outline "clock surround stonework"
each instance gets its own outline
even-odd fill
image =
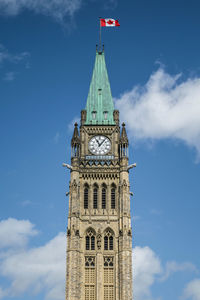
[[[114,109],[113,103],[108,103],[112,98],[108,87],[104,86],[109,84],[103,52],[97,51],[95,65],[86,107],[86,109],[81,111],[81,120],[80,129],[76,123],[71,143],[72,152],[71,161],[71,176],[69,186],[69,206],[67,236],[67,263],[66,286],[66,300],[132,300],[132,236],[130,206],[129,174],[128,167],[128,140],[124,123],[120,129],[119,122],[119,112]],[[102,136],[108,139],[111,143],[109,151],[101,155],[94,155],[89,148],[89,143],[95,136]],[[94,121],[94,110],[96,113],[96,125]],[[107,113],[105,120],[105,108]]]

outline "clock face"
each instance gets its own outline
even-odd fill
[[[98,135],[98,136],[93,137],[89,142],[89,148],[90,152],[96,155],[103,155],[109,152],[111,148],[111,143],[109,139],[107,137]]]

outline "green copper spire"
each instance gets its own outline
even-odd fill
[[[104,52],[98,52],[97,50],[94,68],[88,96],[87,101],[86,107],[87,115],[85,125],[91,125],[89,124],[98,125],[115,125],[113,117],[114,106],[107,72],[105,61],[105,57]]]

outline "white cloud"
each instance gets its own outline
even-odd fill
[[[1,248],[10,247],[23,247],[27,244],[29,237],[33,236],[37,234],[37,232],[34,228],[34,225],[27,220],[18,220],[11,218],[10,218],[6,220],[2,220],[0,223],[0,250]]]
[[[25,9],[27,9],[39,14],[43,14],[44,15],[53,17],[55,20],[62,23],[67,16],[72,17],[77,10],[81,7],[81,4],[82,0],[27,0],[0,0],[0,14],[7,15],[12,15],[10,16],[16,15],[23,11]]]
[[[141,300],[147,300],[151,299],[151,288],[155,281],[158,275],[162,274],[162,269],[160,260],[156,254],[148,247],[135,247],[133,250],[133,287],[134,299]]]
[[[169,261],[171,262],[167,262],[165,267],[165,271],[161,278],[159,279],[162,281],[167,280],[173,273],[178,272],[185,272],[183,271],[190,272],[198,272],[196,266],[189,262],[178,263],[174,261]]]
[[[7,297],[12,297],[19,296],[27,292],[38,294],[41,292],[45,292],[45,299],[59,300],[64,299],[65,287],[65,264],[66,242],[66,237],[64,233],[59,233],[58,235],[43,246],[29,249],[27,245],[29,238],[37,233],[33,224],[28,221],[9,218],[0,222],[0,239],[1,243],[0,260],[0,278],[3,277],[10,280],[10,286],[6,288],[0,287],[0,299],[3,299]]]
[[[190,78],[184,81],[180,82],[181,76],[180,74],[172,76],[161,68],[151,75],[147,83],[143,87],[139,86],[134,87],[131,91],[125,93],[118,99],[116,99],[116,106],[120,111],[122,120],[126,122],[131,135],[138,139],[157,140],[167,138],[176,139],[180,140],[193,147],[197,150],[198,155],[200,155],[200,88],[200,78]]]
[[[32,290],[32,294],[33,293],[37,294],[44,290],[46,294],[46,299],[50,299],[59,300],[64,299],[65,281],[65,258],[66,238],[64,233],[59,233],[55,238],[50,241],[45,245],[41,247],[31,249],[12,254],[5,258],[1,265],[1,274],[11,280],[12,284],[7,292],[10,296],[14,296],[23,294],[24,292]]]
[[[196,279],[195,279],[188,283],[184,290],[183,298],[186,299],[196,300],[200,300],[200,279],[198,278]]]
[[[23,52],[15,54],[9,52],[8,49],[1,44],[0,45],[0,67],[2,70],[3,66],[6,66],[7,68],[7,65],[12,64],[12,69],[13,67],[13,65],[24,65],[24,66],[27,70],[30,66],[29,61],[30,54],[27,52]],[[19,72],[13,71],[5,72],[4,70],[5,73],[2,78],[3,78],[4,81],[12,81],[15,79],[16,75]],[[1,0],[0,1],[1,3]]]
[[[28,57],[29,59],[30,55],[28,52],[24,52],[26,51],[17,54],[13,54],[8,51],[4,45],[0,44],[0,64],[5,63],[3,62],[8,62],[17,64],[21,62],[24,62],[26,65],[27,67],[28,61]],[[0,1],[0,6],[1,4],[1,0]]]

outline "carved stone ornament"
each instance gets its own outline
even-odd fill
[[[71,233],[70,229],[67,229],[67,236],[70,236],[71,234]]]
[[[97,241],[97,246],[98,250],[101,250],[101,240],[102,236],[101,235],[100,230],[98,230]]]
[[[127,187],[127,184],[125,178],[123,181],[123,185],[122,183],[123,187]]]
[[[72,191],[76,191],[78,186],[76,180],[74,178],[72,185]]]

